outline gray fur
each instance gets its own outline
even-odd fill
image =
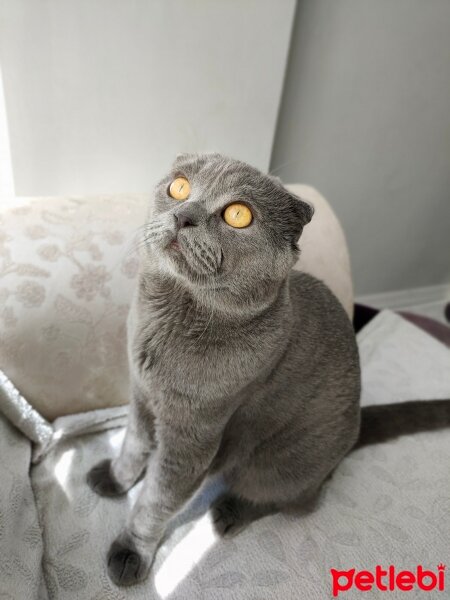
[[[111,462],[103,462],[89,473],[88,480],[92,488],[104,495],[126,492],[145,472],[142,489],[121,535],[111,547],[108,557],[109,576],[119,585],[130,585],[146,577],[169,519],[187,502],[208,474],[221,472],[230,492],[213,505],[216,528],[224,535],[236,533],[249,521],[267,513],[297,505],[313,495],[357,440],[360,420],[360,374],[358,353],[352,326],[338,301],[326,286],[309,275],[291,270],[298,255],[297,241],[314,212],[310,206],[284,189],[278,182],[243,163],[215,154],[198,156],[180,155],[169,174],[156,187],[155,210],[146,227],[138,285],[129,317],[129,356],[132,390],[129,424],[120,455]],[[233,229],[222,220],[223,208],[235,201],[247,201],[254,214],[254,221],[247,229]],[[192,187],[190,198],[180,204],[166,193],[172,179],[181,175],[188,177]],[[176,230],[176,214],[187,216],[193,225]],[[181,250],[169,246],[176,236]]]

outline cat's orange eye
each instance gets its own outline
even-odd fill
[[[251,211],[247,205],[239,203],[234,203],[227,206],[223,214],[223,217],[226,223],[232,227],[237,228],[244,228],[250,225],[253,219],[253,216]]]
[[[169,192],[170,196],[176,200],[181,201],[185,200],[189,197],[190,193],[190,183],[186,178],[182,177],[178,177],[174,180],[173,180],[169,187]]]

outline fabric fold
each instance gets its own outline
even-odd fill
[[[21,394],[4,372],[0,370],[0,410],[19,431],[35,444],[34,449],[32,462],[36,462],[45,451],[51,442],[53,437],[53,426],[37,412]]]
[[[128,412],[128,405],[110,408],[94,410],[86,412],[57,418],[54,422],[50,423],[39,414],[22,395],[5,373],[0,370],[0,412],[25,436],[33,443],[32,463],[37,464],[57,444],[66,439],[80,435],[94,433],[114,428],[125,426]]]

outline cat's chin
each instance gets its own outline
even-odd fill
[[[160,254],[159,261],[159,265],[162,271],[169,276],[178,278],[182,277],[182,273],[180,271],[179,260],[180,262],[180,257],[172,256],[176,253],[179,253],[179,250],[170,249],[172,250],[167,250]]]
[[[164,261],[170,265],[175,267],[177,271],[183,268],[187,263],[187,262],[180,244],[175,238],[165,247],[162,253]]]
[[[195,280],[196,274],[187,262],[183,254],[180,244],[176,240],[172,240],[163,250],[158,252],[159,256],[159,266],[163,273],[172,278],[185,281],[190,281]]]
[[[159,270],[162,275],[186,284],[191,288],[208,287],[213,283],[214,278],[217,273],[204,273],[201,269],[197,269],[196,261],[192,257],[190,252],[185,248],[183,242],[174,237],[162,244],[153,244],[150,250],[150,254],[156,262]]]
[[[172,280],[176,280],[193,291],[201,288],[210,287],[211,283],[210,276],[207,276],[194,270],[184,256],[181,250],[171,248],[166,250],[160,255],[159,264],[160,269],[163,274]]]

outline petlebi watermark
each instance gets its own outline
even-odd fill
[[[389,592],[420,590],[427,592],[445,592],[445,576],[446,566],[442,563],[437,566],[436,570],[425,569],[422,565],[418,565],[414,570],[398,570],[393,564],[385,568],[381,565],[377,565],[373,570],[358,570],[354,568],[347,570],[330,569],[332,591],[333,597],[344,596],[345,592],[356,589],[362,592],[373,591],[385,592],[388,597]]]

